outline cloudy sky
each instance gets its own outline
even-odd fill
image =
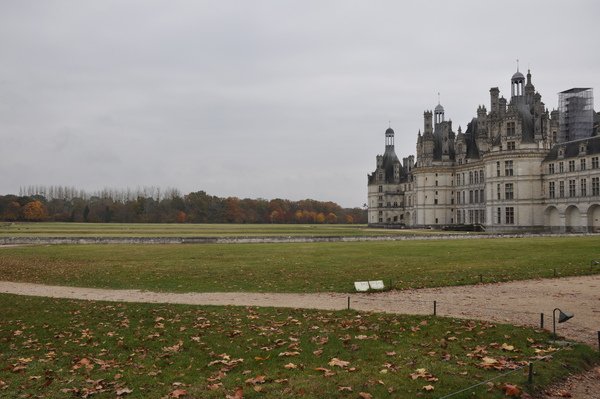
[[[175,187],[185,193],[200,190],[219,196],[332,200],[344,206],[361,206],[366,200],[366,175],[375,168],[375,156],[384,151],[384,133],[389,121],[396,132],[396,150],[400,158],[413,153],[424,110],[436,106],[439,97],[454,128],[465,127],[480,103],[489,107],[489,87],[496,86],[509,98],[509,83],[519,58],[522,72],[531,67],[534,84],[549,109],[557,107],[557,92],[573,87],[592,87],[600,91],[600,1],[428,1],[424,2],[323,0],[273,1],[174,1],[130,0],[64,1],[4,0],[0,2],[0,194],[17,193],[21,185],[67,185],[89,190],[146,186]]]

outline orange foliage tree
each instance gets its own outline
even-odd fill
[[[326,215],[326,222],[330,224],[335,224],[337,221],[337,215],[334,213],[331,212]]]
[[[39,221],[43,220],[47,218],[47,211],[45,206],[40,201],[36,200],[28,203],[22,208],[23,216],[25,220],[30,221]]]
[[[187,219],[187,215],[186,213],[182,211],[178,211],[176,217],[177,224],[178,223],[185,223]]]

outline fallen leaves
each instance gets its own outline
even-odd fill
[[[87,358],[82,358],[72,366],[72,370],[76,370],[81,368],[85,368],[87,371],[91,370],[95,367],[94,366],[91,360]]]
[[[315,367],[315,371],[318,371],[323,372],[323,376],[326,377],[330,377],[336,374],[336,373],[329,369],[321,367],[317,367],[316,369]]]
[[[507,359],[503,357],[497,358],[493,358],[487,356],[482,358],[480,363],[477,366],[484,369],[493,369],[501,371],[502,370],[514,370],[528,363],[525,361],[516,361]]]
[[[264,384],[266,381],[266,376],[264,375],[259,375],[255,377],[247,379],[245,382],[247,385],[251,385]]]
[[[512,396],[516,397],[520,396],[521,392],[521,391],[518,387],[518,386],[506,383],[502,388],[502,390],[506,396]]]
[[[208,362],[208,366],[218,365],[218,364],[222,365],[221,371],[229,371],[236,367],[240,364],[244,362],[244,358],[232,359],[229,355],[225,354],[219,354],[221,355],[217,355],[217,356],[222,358],[219,360],[215,360],[209,363]]]
[[[167,347],[164,347],[162,348],[163,352],[171,353],[175,353],[180,351],[183,345],[183,343],[180,339],[175,345]]]
[[[351,363],[348,361],[344,361],[334,357],[328,363],[328,365],[334,367],[336,366],[341,368],[345,368]]]
[[[170,392],[169,396],[170,398],[174,398],[176,399],[181,397],[185,395],[187,395],[188,392],[186,390],[177,388],[171,392]]]
[[[415,380],[420,378],[425,379],[425,380],[430,382],[434,382],[438,381],[438,378],[434,376],[434,375],[430,373],[424,368],[418,368],[414,373],[410,373],[409,375],[412,380]]]
[[[237,387],[233,395],[226,395],[226,399],[243,399],[243,388],[239,387]]]
[[[515,349],[513,345],[510,345],[506,343],[503,343],[500,348],[504,351],[514,351]]]
[[[115,392],[116,395],[119,396],[123,396],[129,394],[133,392],[133,390],[126,387],[122,388],[118,388]]]

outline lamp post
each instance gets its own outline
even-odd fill
[[[559,316],[558,323],[562,323],[565,322],[570,319],[574,316],[574,314],[570,312],[564,312],[558,308],[553,309],[553,335],[555,340],[557,339],[556,328],[556,311],[559,311]]]

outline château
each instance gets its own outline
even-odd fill
[[[518,69],[510,81],[510,99],[501,98],[498,87],[491,87],[489,110],[482,104],[477,108],[475,117],[462,129],[453,130],[452,121],[446,119],[444,107],[439,102],[433,111],[425,111],[423,130],[417,133],[416,154],[399,160],[394,149],[394,130],[390,127],[385,132],[385,153],[376,156],[376,170],[368,176],[368,220],[370,226],[460,229],[479,229],[496,232],[528,231],[577,232],[600,232],[600,139],[599,128],[600,114],[593,110],[593,92],[591,88],[574,88],[559,93],[558,109],[549,112],[533,84],[530,70],[525,77]]]

